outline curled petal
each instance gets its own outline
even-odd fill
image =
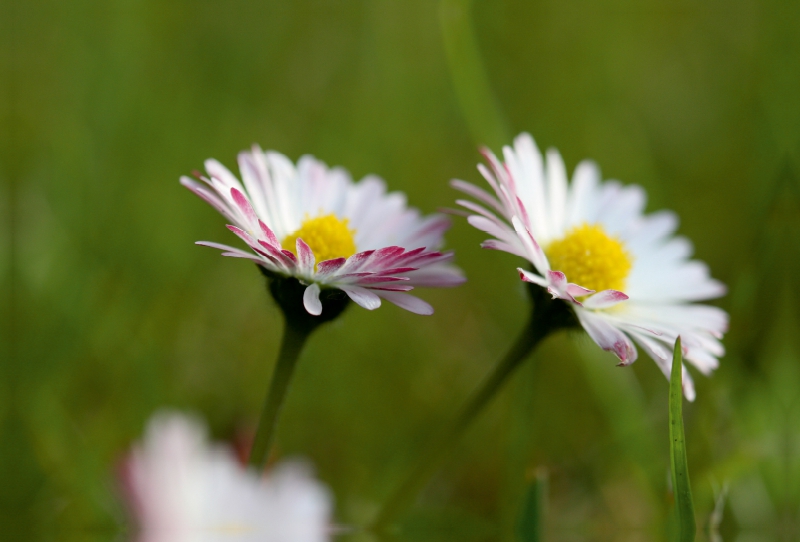
[[[303,297],[303,303],[308,313],[317,316],[321,315],[322,309],[322,304],[319,297],[320,295],[320,287],[317,283],[313,283],[305,289]]]
[[[574,297],[573,292],[577,292],[579,295],[583,295],[583,292],[590,292],[592,291],[568,282],[564,273],[559,271],[548,270],[547,275],[548,284],[547,288],[548,292],[555,298],[560,298],[580,306],[583,304]]]
[[[519,275],[521,280],[535,284],[547,288],[548,284],[547,280],[540,276],[528,271],[521,268],[517,268]]]

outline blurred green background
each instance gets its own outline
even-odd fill
[[[800,530],[800,346],[797,342],[800,256],[800,10],[797,3],[775,1],[645,2],[522,1],[308,1],[5,1],[1,4],[2,214],[3,373],[0,382],[0,516],[13,539],[115,539],[123,513],[114,497],[114,469],[153,411],[166,406],[199,412],[209,421],[215,438],[230,439],[252,431],[269,379],[283,323],[254,267],[192,244],[199,239],[236,243],[220,215],[177,183],[211,156],[234,169],[236,153],[255,142],[295,159],[308,152],[359,177],[375,172],[426,213],[454,205],[450,177],[479,181],[477,143],[498,146],[520,131],[531,131],[541,147],[558,146],[570,171],[586,156],[599,162],[605,177],[643,185],[649,193],[648,211],[671,207],[682,217],[680,230],[731,292],[717,303],[732,314],[727,355],[711,380],[696,374],[698,400],[685,408],[689,460],[699,521],[707,525],[717,492],[727,486],[720,532],[725,540],[794,540]],[[625,370],[581,334],[553,336],[528,362],[471,431],[404,520],[409,540],[510,540],[534,470],[549,472],[548,540],[658,540],[667,510],[667,381],[646,356]],[[278,453],[308,457],[336,494],[338,521],[355,524],[368,520],[442,424],[450,418],[512,341],[526,320],[527,301],[511,255],[480,250],[483,235],[456,218],[447,239],[470,282],[455,290],[420,291],[437,312],[425,319],[387,304],[373,313],[355,306],[314,336],[300,363],[278,435]]]

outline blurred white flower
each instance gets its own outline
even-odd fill
[[[321,542],[329,539],[332,498],[328,490],[312,476],[308,465],[297,462],[283,463],[271,469],[267,476],[261,476],[240,464],[229,447],[208,444],[205,426],[195,418],[171,412],[162,412],[154,416],[149,423],[143,441],[135,445],[125,465],[123,480],[126,496],[138,528],[139,542]]]
[[[228,227],[250,247],[252,253],[212,242],[197,243],[223,250],[223,255],[250,259],[277,276],[298,278],[306,287],[302,303],[311,315],[321,315],[320,291],[327,288],[341,289],[356,303],[369,310],[379,308],[382,298],[417,314],[431,314],[434,310],[428,303],[406,293],[417,286],[440,287],[455,286],[465,281],[459,269],[447,263],[453,259],[453,252],[437,252],[443,243],[443,235],[450,225],[448,218],[437,215],[421,217],[417,210],[407,207],[405,195],[397,192],[387,194],[384,180],[370,175],[356,184],[342,168],[331,169],[311,156],[301,157],[296,166],[284,155],[255,148],[250,152],[241,152],[238,158],[243,184],[226,168],[215,160],[206,160],[205,167],[209,177],[199,176],[202,183],[182,176],[181,183],[209,203],[231,222]]]
[[[495,192],[494,196],[471,184],[458,180],[452,181],[453,186],[478,200],[482,205],[464,199],[457,202],[470,211],[469,224],[495,237],[481,244],[484,248],[500,250],[526,258],[532,265],[533,270],[517,269],[523,280],[543,287],[555,298],[560,298],[571,306],[584,329],[601,348],[614,352],[625,366],[637,359],[636,343],[650,355],[668,379],[672,360],[672,345],[680,334],[686,359],[707,376],[718,366],[718,358],[725,353],[720,340],[727,327],[728,315],[716,307],[690,303],[725,295],[724,284],[711,278],[706,264],[690,259],[693,248],[686,238],[674,235],[678,222],[677,216],[669,210],[643,215],[647,195],[641,187],[612,181],[602,182],[599,170],[593,162],[585,161],[578,165],[569,184],[565,166],[559,152],[551,149],[544,159],[530,134],[522,134],[516,138],[513,148],[504,147],[504,162],[499,161],[489,150],[483,151],[490,168],[479,164],[478,168]],[[690,401],[695,397],[692,379],[683,367],[684,393]]]

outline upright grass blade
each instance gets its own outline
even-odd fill
[[[492,90],[489,77],[484,66],[478,42],[474,32],[472,21],[472,0],[440,0],[440,20],[443,40],[452,82],[458,102],[471,136],[476,143],[494,148],[498,148],[510,141],[508,126],[499,104]]]
[[[678,541],[683,542],[691,542],[695,541],[696,525],[688,468],[682,410],[683,395],[682,390],[682,355],[681,340],[679,336],[675,344],[671,372],[669,398],[669,418],[670,452],[672,479],[678,530]]]
[[[526,492],[517,525],[517,538],[519,542],[540,542],[544,540],[544,527],[546,510],[547,498],[548,477],[547,472],[543,467],[536,471],[535,475]]]

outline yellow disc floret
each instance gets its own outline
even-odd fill
[[[568,281],[592,290],[601,291],[606,289],[623,290],[632,265],[632,259],[619,239],[609,236],[601,226],[584,224],[571,229],[562,239],[551,242],[545,249],[551,269],[563,272],[566,276]]]
[[[323,261],[335,258],[352,256],[357,251],[354,239],[356,231],[348,228],[348,219],[340,219],[333,214],[330,214],[304,220],[299,229],[293,233],[286,236],[281,242],[282,247],[295,253],[296,241],[299,237],[310,247],[315,256],[317,262]]]

